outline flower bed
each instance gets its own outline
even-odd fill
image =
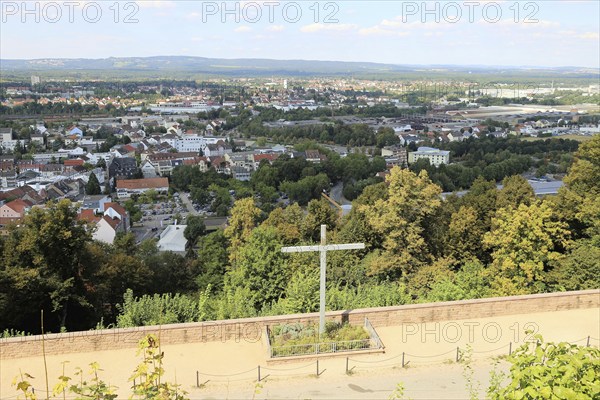
[[[274,326],[269,332],[270,352],[272,358],[299,355],[304,355],[328,353],[334,353],[342,351],[353,351],[377,348],[380,344],[379,340],[374,340],[367,329],[362,326],[355,326],[333,322],[327,322],[325,328],[325,332],[320,338],[317,325],[311,324],[305,325],[300,323],[294,324],[287,324]]]

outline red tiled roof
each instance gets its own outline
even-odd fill
[[[68,160],[64,160],[64,166],[81,166],[84,164],[84,160],[80,159],[66,159]]]
[[[29,201],[20,199],[17,199],[10,202],[5,204],[5,205],[21,215],[23,215],[26,208],[30,208],[33,204]]]
[[[112,218],[106,215],[102,217],[112,228],[116,230],[116,229],[120,222],[120,220],[116,218]]]
[[[254,156],[254,160],[255,162],[259,162],[264,159],[265,159],[271,162],[277,159],[280,156],[277,154],[255,154]]]
[[[224,157],[218,156],[210,156],[209,159],[212,165],[219,165],[222,163],[226,163],[226,161]]]
[[[27,185],[20,187],[4,192],[0,192],[0,200],[4,200],[12,198],[14,199],[16,198],[20,199],[28,195],[36,204],[40,204],[43,202],[43,198],[31,187]]]
[[[83,220],[89,222],[98,222],[101,218],[96,216],[93,209],[84,209],[78,214],[77,219],[79,220]]]
[[[156,188],[161,188],[169,186],[168,179],[163,177],[159,177],[157,178],[136,179],[126,180],[117,180],[117,189],[133,189]]]

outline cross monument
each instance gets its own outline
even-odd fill
[[[338,244],[334,244],[326,245],[326,225],[321,225],[321,245],[303,246],[283,247],[281,252],[288,253],[313,252],[320,252],[320,306],[319,329],[319,333],[323,334],[325,330],[325,299],[326,267],[326,255],[327,251],[362,249],[366,248],[365,247],[364,243]]]

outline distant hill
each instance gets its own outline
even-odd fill
[[[566,75],[574,75],[580,78],[597,77],[598,71],[590,68],[568,67],[555,68],[533,67],[448,66],[444,65],[420,66],[416,65],[400,65],[363,62],[253,59],[226,59],[180,56],[156,56],[154,57],[133,57],[94,59],[67,59],[54,58],[26,60],[18,60],[0,59],[0,71],[4,74],[37,72],[66,72],[71,73],[96,71],[137,73],[157,75],[173,72],[191,74],[242,76],[258,76],[283,75],[296,76],[319,75],[356,75],[360,76],[395,75],[445,75],[470,74],[485,75],[489,74],[500,75]]]

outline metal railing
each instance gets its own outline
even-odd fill
[[[365,317],[364,326],[364,327],[367,331],[369,334],[371,339],[375,341],[376,346],[374,346],[378,349],[383,348],[383,345],[381,340],[375,329],[370,322],[367,317]]]

